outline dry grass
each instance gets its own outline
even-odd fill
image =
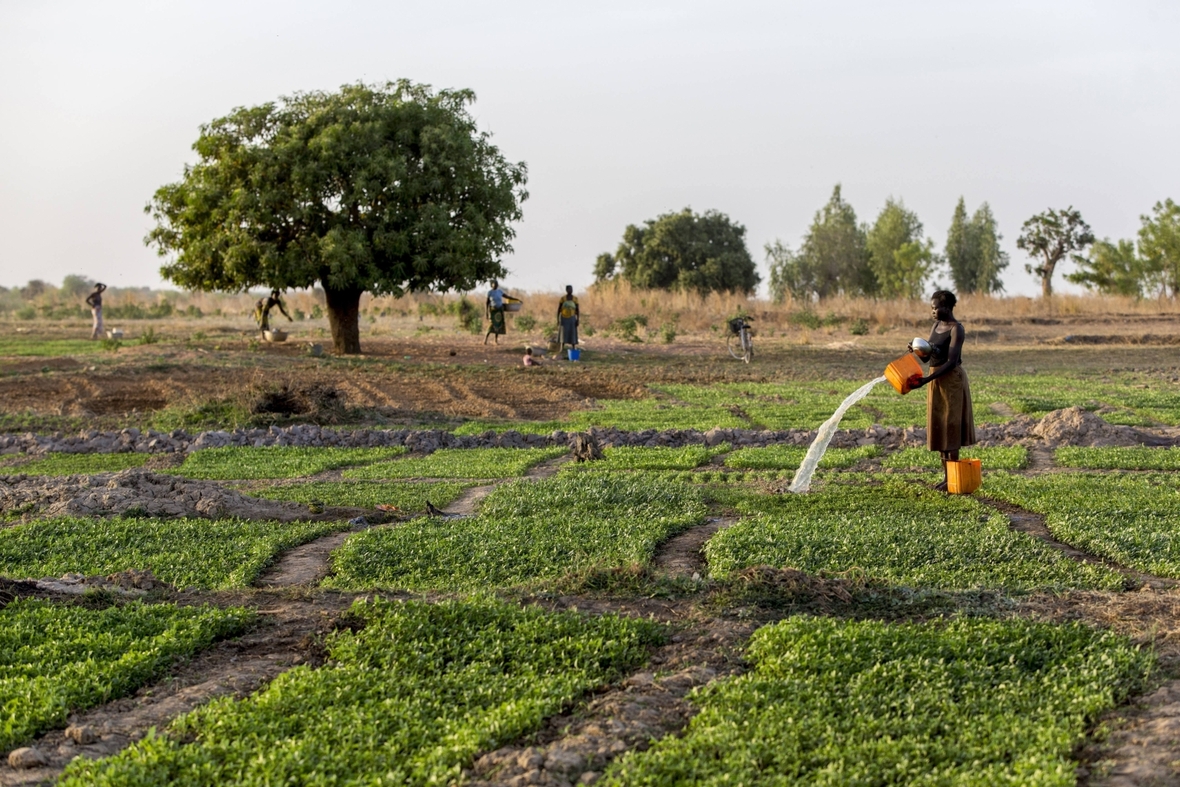
[[[647,339],[658,337],[668,325],[679,335],[719,334],[728,318],[741,313],[751,315],[762,335],[790,335],[802,340],[822,322],[826,334],[836,325],[843,334],[857,321],[863,321],[863,329],[874,333],[929,325],[929,306],[926,300],[906,299],[889,300],[836,297],[813,303],[790,300],[780,303],[728,293],[712,294],[703,298],[692,293],[637,290],[617,281],[577,291],[582,311],[584,332],[604,332],[619,320],[638,315],[645,318]],[[975,329],[1047,318],[1104,319],[1123,317],[1180,317],[1180,302],[1168,299],[1145,299],[1092,295],[1058,295],[1049,300],[1025,297],[974,296],[963,296],[955,314]],[[484,292],[461,294],[416,293],[402,298],[363,296],[361,304],[363,319],[387,326],[378,330],[399,332],[419,323],[438,326],[455,322],[455,303],[464,296],[483,312]],[[170,320],[185,320],[184,311],[194,306],[207,316],[218,315],[248,328],[258,293],[231,294],[166,292],[141,289],[110,290],[106,301],[111,307],[133,302],[147,307],[167,298],[178,312]],[[534,318],[539,329],[555,323],[560,291],[511,291],[525,301],[520,315]],[[284,295],[290,313],[301,312],[307,318],[324,305],[323,292],[300,290]],[[53,288],[31,303],[66,302]]]

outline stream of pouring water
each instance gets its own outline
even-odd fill
[[[809,490],[811,479],[817,464],[822,458],[842,418],[848,409],[868,395],[876,385],[887,380],[884,375],[871,381],[855,391],[846,398],[827,421],[822,424],[803,461],[798,469],[788,490],[793,493],[803,493]]]

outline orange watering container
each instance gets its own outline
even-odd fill
[[[948,487],[947,491],[951,494],[971,494],[981,486],[981,459],[965,459],[963,460],[947,462],[947,477]]]
[[[907,394],[911,389],[908,382],[909,378],[916,374],[922,376],[922,368],[918,361],[912,353],[907,353],[888,364],[885,370],[885,375],[890,384],[901,394]]]

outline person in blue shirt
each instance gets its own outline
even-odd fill
[[[490,326],[485,336],[484,344],[486,345],[489,336],[496,335],[495,343],[498,344],[498,336],[506,333],[506,327],[504,301],[505,293],[500,289],[498,281],[491,280],[491,289],[488,293],[485,305],[486,313],[490,322]]]

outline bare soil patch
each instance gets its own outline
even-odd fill
[[[733,517],[710,517],[705,523],[691,528],[673,537],[658,548],[653,563],[655,568],[675,577],[701,577],[707,573],[707,564],[703,551],[706,542],[717,532],[736,523],[737,519]]]
[[[260,587],[273,588],[299,586],[312,587],[316,585],[330,573],[330,555],[357,529],[336,532],[293,548],[283,553],[275,564],[265,571],[255,584]]]
[[[117,515],[134,514],[142,516],[177,517],[233,517],[281,521],[310,520],[328,521],[356,516],[354,509],[325,509],[321,514],[311,515],[306,507],[298,503],[251,498],[215,482],[190,480],[136,469],[115,473],[53,477],[23,476],[0,476],[0,510],[21,513],[26,517]]]

